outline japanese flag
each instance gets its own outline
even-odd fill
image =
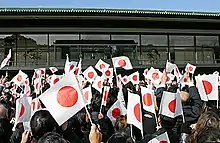
[[[104,74],[105,78],[113,78],[114,77],[113,72],[113,68],[111,68],[104,70],[103,76]]]
[[[16,100],[16,109],[15,118],[15,122],[13,130],[14,130],[17,124],[18,123],[22,122],[26,122],[30,121],[31,113],[31,104],[32,98],[30,97],[24,96]]]
[[[177,82],[179,82],[183,75],[181,74],[177,65],[175,65],[174,75],[177,77]]]
[[[87,86],[89,87],[82,89],[82,90],[84,97],[84,98],[86,102],[86,104],[91,104],[92,94],[91,86]]]
[[[41,104],[39,98],[34,98],[31,103],[31,115],[32,115],[37,111],[41,109],[42,109]]]
[[[218,76],[217,74],[213,74],[211,75],[205,75],[199,76],[198,75],[197,80],[199,84],[197,84],[198,89],[201,94],[203,95],[205,94],[207,96],[208,100],[219,100],[218,93]],[[202,95],[201,98],[203,99]],[[202,89],[201,87],[202,85]]]
[[[143,136],[143,131],[142,118],[142,114],[140,100],[140,96],[137,94],[133,94],[135,93],[128,92],[128,97],[127,112],[127,123],[135,126],[139,129],[140,129],[142,134]]]
[[[174,118],[180,115],[183,115],[182,105],[181,103],[180,94],[179,92],[175,93],[168,92],[164,91],[162,97],[160,107],[159,114],[161,114],[171,118]]]
[[[37,95],[41,93],[42,84],[41,83],[41,78],[38,78],[34,80],[34,86],[35,92]]]
[[[95,66],[95,68],[101,72],[102,72],[108,69],[110,66],[109,64],[100,59],[99,60]]]
[[[57,75],[53,74],[52,76],[51,74],[50,83],[49,81],[50,86],[52,86],[56,84],[56,83],[60,81],[61,78],[62,80],[63,75]]]
[[[18,74],[11,80],[13,82],[19,86],[25,81],[28,76],[26,75],[28,74],[26,74],[20,70],[19,70]]]
[[[154,101],[153,90],[149,89],[145,87],[141,86],[141,93],[142,97],[143,109],[149,112],[154,113],[155,113],[155,108]]]
[[[196,66],[193,65],[189,63],[186,65],[185,71],[189,71],[187,72],[194,74],[195,70],[196,70]]]
[[[102,77],[98,76],[97,75],[92,85],[92,87],[96,89],[98,91],[100,92],[98,93],[102,93],[103,84],[104,80]]]
[[[9,62],[11,58],[11,50],[10,48],[9,53],[3,61],[2,61],[0,69],[4,68],[6,65],[9,65]]]
[[[124,85],[125,85],[130,81],[128,76],[126,75],[120,78],[120,79],[123,84]]]
[[[48,69],[50,69],[52,73],[54,73],[58,71],[59,70],[55,67],[51,67]]]
[[[76,68],[75,69],[74,74],[77,75],[81,74],[82,73],[81,69],[82,71],[82,59],[80,59]]]
[[[39,98],[41,100],[58,124],[61,125],[74,115],[84,107],[85,107],[85,102],[83,98],[83,94],[81,90],[74,74],[74,73],[71,72],[67,74],[56,84],[43,93]]]
[[[167,74],[167,82],[165,83],[169,84],[172,83],[173,79],[174,81],[175,76],[172,74]]]
[[[87,80],[88,81],[91,83],[94,81],[97,75],[97,74],[93,67],[91,66],[89,66],[83,73],[84,76]]]
[[[139,84],[139,72],[138,71],[134,73],[130,75],[129,75],[128,79],[129,77],[129,81],[130,81],[134,84]]]
[[[35,70],[36,77],[34,78],[40,78],[45,77],[46,71],[46,69],[44,68],[37,68],[39,69],[35,69]]]
[[[129,58],[125,56],[119,56],[121,57],[116,57],[112,58],[112,61],[114,68],[118,68],[119,67],[124,69],[127,70],[133,69],[132,65]]]
[[[167,132],[164,133],[154,138],[147,143],[170,143],[169,138]]]
[[[167,73],[171,73],[175,68],[175,64],[173,64],[167,61],[166,66],[166,71]]]
[[[118,100],[110,107],[111,108],[107,111],[107,115],[112,122],[114,126],[115,124],[115,122],[117,118],[121,115],[126,115],[127,111],[124,105]]]
[[[206,101],[208,101],[208,98],[205,91],[203,84],[201,80],[201,76],[199,75],[197,76],[195,76],[196,84],[196,86],[198,90],[201,100]]]
[[[69,71],[75,71],[75,70],[77,66],[78,62],[72,61],[68,63],[70,64],[69,67]]]
[[[160,69],[154,69],[152,66],[150,70],[149,70],[147,75],[148,79],[150,79],[152,83],[157,84],[159,84],[161,80],[162,76],[162,73],[158,70]]]
[[[64,70],[65,74],[69,73],[70,69],[70,65],[68,53],[66,56],[66,60]]]
[[[103,95],[101,105],[106,106],[109,94],[110,90],[110,86],[104,86]]]

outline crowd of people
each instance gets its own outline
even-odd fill
[[[105,86],[110,86],[110,90],[106,106],[102,106],[102,99],[103,95],[92,86],[92,94],[91,103],[67,120],[66,122],[59,126],[55,119],[47,109],[41,100],[39,100],[42,108],[33,113],[30,119],[29,124],[30,127],[27,131],[23,122],[15,123],[16,109],[16,101],[20,98],[24,91],[22,86],[17,86],[16,91],[17,95],[13,95],[12,90],[14,88],[14,84],[9,76],[2,76],[0,85],[0,143],[102,143],[100,142],[109,143],[160,143],[197,143],[220,142],[220,111],[216,105],[216,101],[202,101],[195,82],[193,75],[186,71],[187,84],[180,88],[179,83],[176,76],[169,84],[167,83],[168,77],[165,69],[162,73],[160,84],[156,87],[151,85],[145,80],[143,76],[140,76],[139,84],[135,85],[131,82],[122,85],[122,90],[125,106],[127,108],[129,92],[135,93],[141,97],[141,87],[151,88],[154,92],[154,103],[156,115],[152,113],[142,110],[143,135],[139,129],[133,125],[127,123],[127,115],[117,114],[115,122],[112,122],[107,113],[110,108],[118,99],[118,94],[120,90],[117,83],[117,80],[114,76],[111,87],[108,80],[103,81]],[[184,118],[180,115],[173,118],[160,114],[159,113],[161,101],[165,91],[173,93],[177,93],[180,89],[180,96],[182,103],[182,109]],[[33,99],[37,98],[42,94],[49,89],[51,85],[48,83],[47,76],[46,76],[41,79],[42,87],[42,92],[37,94],[32,81],[30,84],[30,96]],[[169,139],[161,141],[153,139],[158,137],[166,132]],[[85,81],[83,84],[82,89],[90,86],[91,82]]]

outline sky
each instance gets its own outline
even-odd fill
[[[69,8],[124,8],[141,9],[166,10],[177,10],[196,11],[215,12],[219,12],[220,10],[220,0],[0,0],[0,6],[5,8],[6,7],[28,7],[33,8],[37,7],[38,8],[42,7]]]

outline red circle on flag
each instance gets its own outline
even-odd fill
[[[36,89],[38,89],[39,85],[39,83],[36,83]]]
[[[105,64],[101,63],[103,64],[100,64],[99,68],[100,66],[100,69],[102,69],[106,67]]]
[[[20,115],[19,113],[19,118],[23,116],[25,111],[25,108],[23,104],[21,102]]]
[[[131,78],[135,81],[137,81],[138,78],[137,75],[135,75]]]
[[[98,81],[98,88],[101,88],[102,82],[100,81]]]
[[[53,84],[56,84],[59,80],[59,78],[55,78],[57,79],[54,79]]]
[[[28,80],[25,80],[25,84],[27,85],[28,84]]]
[[[106,76],[110,76],[111,74],[111,73],[108,69],[105,73]]]
[[[143,99],[144,105],[149,106],[151,106],[153,104],[152,97],[150,93],[146,93],[145,95],[144,93]]]
[[[91,80],[94,76],[94,72],[89,72],[88,75],[88,76]]]
[[[189,66],[188,69],[190,72],[193,71],[193,67],[191,66]]]
[[[114,118],[118,118],[120,116],[121,112],[119,108],[114,108],[112,111],[112,115]]]
[[[73,70],[75,66],[73,64],[70,66],[70,70]]]
[[[203,85],[206,93],[207,95],[211,93],[213,89],[213,87],[211,83],[210,82],[206,80],[202,80]]]
[[[35,109],[35,103],[34,101],[31,103],[32,107],[33,112]]]
[[[168,75],[167,77],[167,82],[171,81],[170,80],[170,77]]]
[[[127,78],[123,78],[123,81],[126,82],[127,82]]]
[[[121,67],[125,67],[126,65],[126,61],[122,59],[118,61],[118,65]]]
[[[141,117],[140,108],[140,104],[138,102],[134,107],[134,114],[136,118],[140,123],[141,121]]]
[[[169,110],[173,113],[175,113],[176,105],[176,99],[175,99],[171,101],[168,105]]]
[[[167,143],[169,142],[163,140],[158,143]]]
[[[20,82],[22,81],[22,76],[20,75],[17,76],[17,81]]]
[[[76,68],[74,72],[75,75],[78,75],[79,69],[80,68]]]
[[[155,72],[155,73],[152,74],[152,78],[155,80],[159,79],[159,74]]]
[[[182,81],[187,82],[187,78],[183,78],[185,79]]]
[[[45,71],[43,70],[41,70],[41,74],[44,75],[45,73]]]
[[[89,91],[86,91],[84,94],[85,99],[88,101],[89,93]]]
[[[70,86],[65,86],[61,88],[60,88],[57,94],[57,100],[60,105],[64,107],[71,107],[75,105],[77,103],[78,99],[78,93],[76,89]]]

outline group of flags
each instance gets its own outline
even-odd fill
[[[86,105],[91,104],[92,94],[92,87],[96,89],[102,96],[100,111],[101,111],[102,106],[106,106],[111,87],[113,87],[113,78],[115,77],[117,82],[117,86],[119,89],[117,100],[108,110],[107,115],[114,125],[117,118],[121,115],[127,115],[127,123],[139,128],[143,136],[143,127],[142,110],[144,110],[152,113],[156,116],[155,106],[156,106],[154,91],[152,90],[152,86],[159,87],[164,73],[159,70],[152,67],[150,69],[146,69],[143,74],[148,85],[147,87],[140,86],[140,95],[129,90],[128,91],[128,102],[126,107],[122,90],[122,85],[126,85],[129,81],[138,88],[140,81],[140,73],[137,71],[129,75],[118,75],[115,68],[122,68],[125,70],[129,70],[133,69],[132,65],[128,57],[124,56],[112,58],[113,66],[100,59],[94,67],[90,66],[82,72],[82,63],[81,59],[77,62],[73,61],[69,61],[69,58],[67,54],[63,75],[58,75],[54,74],[59,70],[55,67],[50,67],[52,74],[51,76],[46,75],[46,69],[44,68],[35,69],[32,79],[32,83],[34,86],[36,94],[40,94],[40,96],[33,99],[29,96],[31,94],[28,75],[19,70],[18,74],[10,81],[14,83],[15,89],[22,86],[23,93],[15,96],[19,97],[16,101],[16,118],[15,123],[21,122],[25,123],[29,122],[32,115],[39,110],[43,110],[39,101],[40,99],[47,109],[51,114],[58,124],[61,125],[83,108],[87,109]],[[208,75],[200,75],[196,76],[196,85],[199,91],[202,100],[206,101],[211,100],[218,100],[219,72]],[[161,103],[159,109],[159,113],[168,117],[174,118],[180,115],[184,118],[179,90],[177,93],[163,92]],[[196,68],[197,67],[188,63],[186,66],[185,73],[180,73],[180,72],[176,64],[173,64],[167,61],[165,71],[167,78],[167,84],[169,84],[173,81],[174,77],[177,77],[177,82],[183,85],[188,84],[186,77],[187,72],[194,74]],[[163,141],[170,142],[166,132],[158,136],[150,142]],[[43,93],[42,90],[43,86],[42,79],[45,79],[52,86]],[[9,54],[3,62],[1,68],[8,64],[11,56],[10,51]],[[89,87],[83,88],[86,82],[90,83]],[[96,69],[97,70],[102,73],[102,77],[97,74]],[[104,84],[108,81],[109,85]]]

